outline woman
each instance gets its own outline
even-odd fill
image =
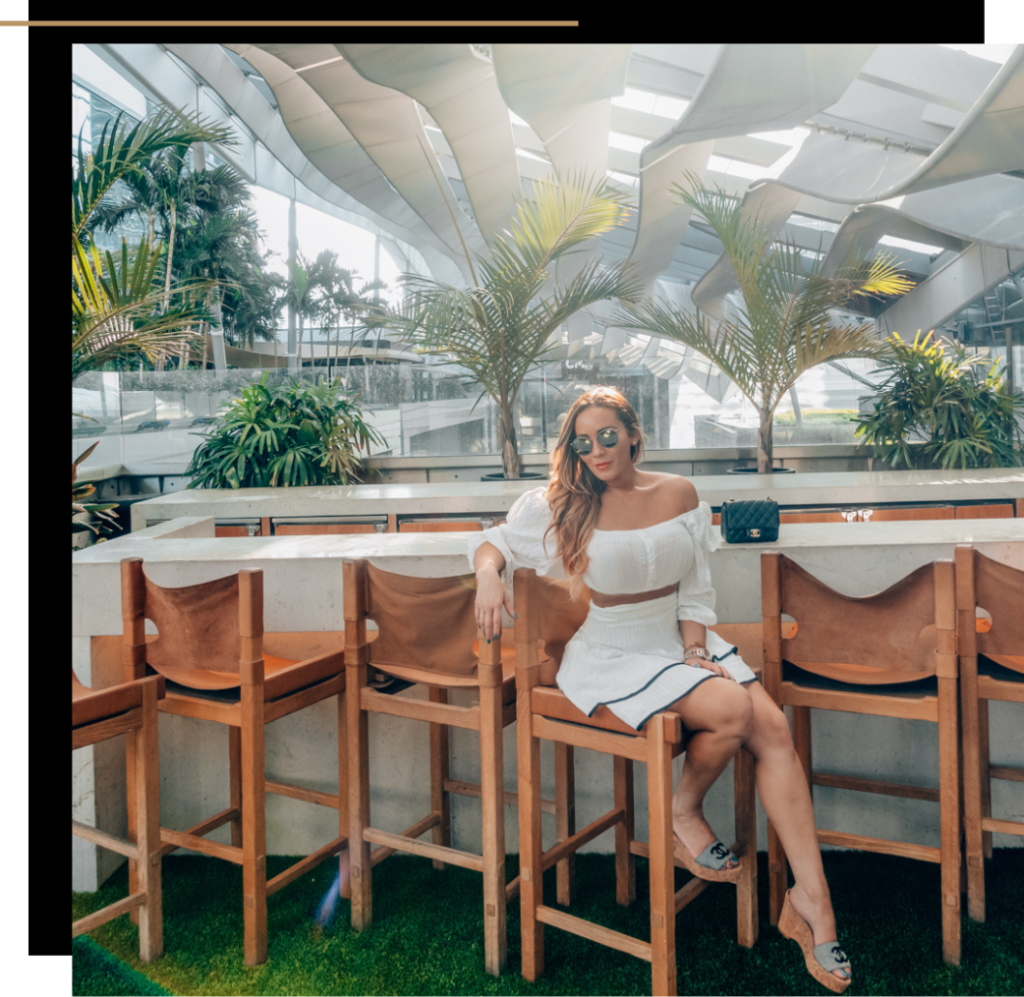
[[[556,682],[571,701],[588,715],[603,704],[636,730],[659,711],[675,711],[692,734],[672,804],[675,856],[695,875],[708,880],[735,881],[739,871],[736,858],[716,836],[702,815],[703,797],[742,744],[753,754],[760,800],[779,835],[795,877],[779,922],[780,931],[800,942],[809,973],[838,993],[850,983],[850,964],[837,943],[834,916],[821,861],[807,781],[791,740],[788,722],[732,646],[706,628],[717,622],[707,557],[716,546],[708,503],[699,502],[693,483],[680,476],[636,469],[644,451],[636,413],[618,390],[600,386],[580,396],[567,413],[551,460],[550,484],[523,494],[511,508],[506,524],[485,531],[471,542],[470,556],[477,578],[476,620],[485,638],[499,633],[502,609],[513,611],[509,589],[514,568],[528,566],[543,574],[562,566],[575,596],[587,585],[592,601],[586,622],[566,646]]]

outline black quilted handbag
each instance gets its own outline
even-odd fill
[[[733,543],[776,541],[778,537],[780,520],[778,503],[771,499],[738,500],[728,499],[721,508],[721,531],[726,542]]]

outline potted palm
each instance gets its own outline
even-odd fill
[[[823,362],[846,358],[881,358],[889,353],[889,346],[877,336],[873,323],[841,324],[830,312],[859,296],[888,296],[906,293],[914,284],[899,273],[887,258],[848,263],[828,277],[818,273],[818,263],[805,273],[799,250],[793,242],[776,243],[757,217],[744,218],[741,203],[716,186],[708,187],[694,174],[686,173],[686,188],[674,184],[671,191],[684,203],[700,212],[722,243],[734,271],[743,302],[735,319],[711,317],[697,309],[693,312],[656,299],[647,300],[636,315],[622,314],[616,320],[621,327],[638,329],[680,342],[705,356],[735,383],[758,411],[757,473],[772,472],[772,424],[776,407],[802,374]]]
[[[469,371],[481,389],[481,398],[489,394],[498,408],[498,439],[505,479],[521,477],[516,435],[515,405],[524,377],[556,347],[551,340],[570,316],[598,302],[613,299],[636,301],[642,284],[624,264],[604,264],[597,258],[590,260],[570,279],[558,284],[553,274],[557,260],[583,249],[585,243],[622,224],[628,216],[627,195],[611,189],[605,181],[575,177],[563,186],[551,181],[533,182],[532,197],[519,199],[507,229],[490,240],[490,259],[467,260],[473,281],[470,287],[459,288],[408,272],[399,277],[408,295],[405,313],[393,323],[421,349],[447,355]]]

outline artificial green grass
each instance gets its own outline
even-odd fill
[[[437,872],[429,861],[399,855],[374,869],[374,924],[360,935],[350,929],[348,901],[340,900],[333,920],[323,929],[312,920],[337,868],[330,862],[275,894],[269,901],[269,958],[261,967],[246,967],[243,962],[241,868],[202,857],[168,857],[163,862],[165,955],[150,965],[138,961],[137,930],[124,916],[97,929],[91,937],[125,963],[173,994],[476,994],[649,994],[650,964],[549,927],[545,929],[546,973],[532,984],[520,975],[519,901],[508,908],[508,969],[497,979],[483,972],[482,900],[479,874],[451,867]],[[824,859],[842,941],[854,964],[854,980],[846,994],[941,994],[1020,995],[1024,980],[1024,849],[999,849],[988,865],[987,922],[979,925],[964,916],[961,966],[942,963],[938,865],[854,852],[825,852]],[[679,914],[677,921],[678,993],[683,994],[826,994],[805,970],[800,949],[767,923],[767,858],[759,856],[760,939],[751,951],[735,945],[735,890],[713,885]],[[577,857],[577,899],[573,912],[634,936],[650,937],[646,862],[637,859],[637,901],[628,909],[615,905],[613,856],[584,854]],[[103,978],[85,974],[89,955],[79,946],[74,953],[74,994],[161,993],[160,989],[113,990]],[[72,894],[75,919],[127,893],[127,872],[124,866],[96,894]],[[292,859],[269,857],[268,877],[286,867]],[[517,856],[508,856],[509,876],[517,867]],[[555,885],[546,879],[546,894],[550,903]],[[689,876],[677,870],[677,889]]]
[[[110,997],[129,997],[133,995],[168,995],[170,991],[150,980],[88,937],[84,935],[72,939],[73,973],[73,993],[103,995]]]

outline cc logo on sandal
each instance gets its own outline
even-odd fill
[[[831,950],[831,953],[838,963],[848,963],[849,961],[844,951],[838,945],[834,945]]]

